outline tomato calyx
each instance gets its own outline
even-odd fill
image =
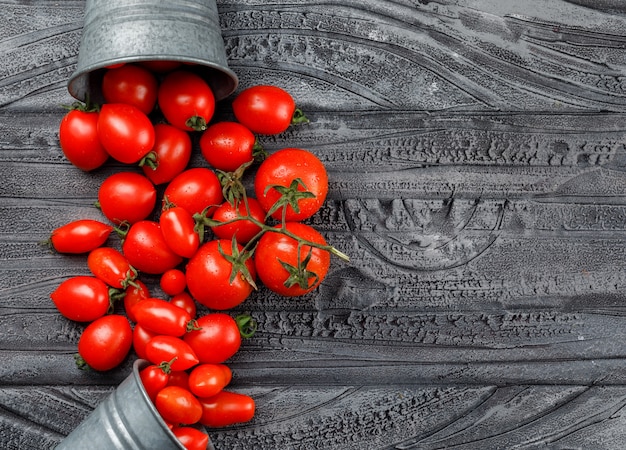
[[[267,217],[269,217],[275,212],[282,208],[283,208],[283,223],[287,206],[291,206],[296,213],[300,213],[299,201],[303,199],[315,198],[315,194],[306,190],[306,185],[300,178],[296,178],[291,182],[290,186],[286,187],[281,185],[267,185],[264,192],[265,196],[269,190],[274,189],[281,194],[278,199],[267,212]],[[305,190],[298,190],[300,186]]]
[[[311,259],[313,250],[310,246],[306,257],[303,259],[300,258],[302,250],[302,243],[299,241],[297,250],[298,258],[298,264],[294,266],[284,261],[280,260],[279,261],[282,266],[288,273],[289,277],[285,280],[284,285],[286,288],[290,288],[296,285],[300,286],[302,289],[307,290],[318,283],[319,277],[316,273],[306,269]]]
[[[78,352],[73,355],[75,361],[76,367],[80,370],[86,371],[90,371],[92,369],[89,365]]]
[[[241,251],[240,252],[238,244],[234,237],[231,241],[231,254],[227,254],[222,247],[221,242],[218,242],[218,252],[231,264],[232,268],[229,281],[231,285],[237,276],[242,276],[256,291],[258,288],[253,277],[245,263],[251,257],[253,252],[245,250]]]
[[[298,108],[297,107],[294,111],[291,122],[291,125],[297,125],[305,123],[309,123],[310,121],[306,116],[302,110]]]
[[[190,128],[191,128],[195,131],[202,131],[206,130],[208,125],[206,120],[204,117],[195,115],[191,117],[186,120],[185,125]]]
[[[69,111],[92,112],[100,112],[100,105],[91,102],[89,96],[87,96],[85,102],[76,101],[68,105],[62,105],[63,108]]]
[[[149,152],[139,161],[138,166],[142,167],[146,166],[153,170],[156,170],[158,166],[158,157],[157,153],[153,150]]]
[[[193,319],[189,321],[186,326],[186,332],[188,332],[202,330],[202,329],[201,325],[200,327],[197,320],[195,319]]]
[[[122,288],[125,289],[131,286],[136,288],[140,288],[140,287],[135,281],[139,274],[137,270],[132,266],[131,265],[129,269],[127,272],[125,277],[121,282]]]
[[[268,155],[267,151],[264,148],[261,144],[258,139],[255,139],[254,144],[252,150],[253,161],[258,162],[262,162]]]
[[[200,213],[193,214],[193,217],[196,223],[194,227],[194,231],[199,235],[201,245],[204,241],[205,237],[205,231],[207,226],[210,226],[211,219],[208,216],[211,207],[208,207]]]
[[[251,338],[255,333],[257,329],[258,325],[257,321],[253,317],[248,314],[239,314],[234,319],[236,323],[239,330],[240,334],[243,338]]]
[[[227,172],[219,170],[217,172],[218,179],[222,187],[222,193],[225,200],[232,204],[237,199],[241,199],[247,194],[242,180],[245,170],[255,161],[250,161],[243,164],[234,171],[230,172]]]
[[[170,199],[166,196],[164,196],[163,199],[162,203],[162,207],[161,212],[163,212],[173,208],[176,207],[176,204],[169,200]]]
[[[174,357],[172,360],[168,361],[163,361],[156,366],[165,374],[170,374],[172,371],[171,367],[178,357]]]

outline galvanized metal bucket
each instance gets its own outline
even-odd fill
[[[76,70],[69,79],[68,90],[73,97],[85,102],[87,96],[98,103],[102,101],[100,88],[103,74],[107,67],[125,63],[149,61],[174,61],[190,64],[186,67],[198,72],[210,85],[217,100],[223,99],[235,91],[238,81],[236,74],[229,69],[215,0],[162,1],[158,0],[86,0],[84,23]]]
[[[140,380],[139,371],[148,366],[150,362],[143,360],[136,360],[133,366],[133,373],[126,378],[111,395],[101,402],[85,420],[55,448],[59,450],[157,450],[184,450],[185,448],[170,430],[159,414],[151,401]],[[214,446],[209,442],[207,449],[212,450]]]

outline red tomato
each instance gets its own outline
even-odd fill
[[[132,285],[137,276],[137,272],[135,268],[131,266],[125,256],[116,249],[109,247],[100,247],[93,250],[88,254],[87,261],[88,266],[93,275],[100,279],[110,286],[117,289],[125,289],[130,285]]]
[[[237,122],[219,122],[208,127],[203,133],[200,139],[199,144],[203,156],[210,165],[217,169],[228,172],[233,172],[243,164],[249,162],[253,161],[254,157],[256,139],[253,133],[249,129]]]
[[[51,294],[51,298],[59,312],[68,319],[80,322],[90,322],[106,314],[114,300],[110,295],[110,289],[108,285],[98,278],[89,276],[77,276],[64,280]]]
[[[154,128],[149,118],[135,106],[121,103],[107,103],[102,106],[97,125],[98,138],[109,155],[117,161],[128,164],[137,163],[153,148],[155,139]]]
[[[124,66],[105,71],[103,78],[101,90],[104,98],[107,103],[123,103],[130,104],[136,107],[145,114],[149,114],[154,108],[157,98],[158,81],[152,72],[142,67],[132,64],[125,64]]]
[[[186,370],[196,365],[199,361],[193,349],[184,341],[177,337],[165,335],[157,335],[148,341],[145,348],[146,359],[155,364],[159,364],[164,361],[171,362],[171,367],[172,371]]]
[[[159,335],[159,334],[151,331],[143,327],[139,324],[135,324],[133,331],[133,347],[137,356],[141,359],[149,360],[146,353],[146,347],[149,341],[153,338]],[[155,364],[160,364],[165,361],[163,360],[156,362],[152,362]]]
[[[240,423],[248,422],[254,417],[255,411],[255,403],[253,398],[244,394],[228,391],[221,391],[212,397],[202,398],[199,399],[202,409],[202,413],[199,423],[205,426],[214,428],[219,427],[224,427]]]
[[[167,121],[172,125],[186,131],[200,131],[205,129],[213,116],[215,108],[215,100],[213,92],[207,82],[197,74],[183,70],[177,70],[166,75],[160,85],[158,92],[158,104]]]
[[[70,163],[82,170],[87,171],[91,171],[103,165],[110,156],[100,142],[97,132],[97,125],[99,117],[99,111],[87,109],[89,107],[78,107],[78,109],[73,109],[66,114],[60,122],[59,133],[59,140],[60,146],[65,156]]]
[[[232,378],[232,373],[229,367],[224,364],[200,364],[192,369],[189,375],[189,390],[198,397],[209,397],[216,394],[229,384]]]
[[[111,175],[106,178],[101,185],[98,192],[98,205],[105,217],[115,224],[120,224],[124,222],[132,224],[148,217],[154,210],[156,203],[157,194],[156,189],[149,179],[139,173],[129,172],[119,172]]]
[[[152,149],[141,162],[140,164],[145,175],[156,185],[164,184],[170,181],[177,175],[186,169],[191,157],[192,149],[192,143],[188,133],[168,124],[157,124],[154,126],[155,138],[155,142]]]
[[[176,425],[181,424],[187,424],[189,425],[197,423],[202,415],[202,408],[198,399],[188,390],[178,386],[167,386],[157,393],[155,403],[156,409],[165,421]]]
[[[209,441],[209,435],[193,427],[173,427],[172,430],[173,433],[186,450],[204,450],[207,448]]]
[[[53,248],[60,253],[86,253],[104,244],[112,231],[114,227],[96,220],[88,219],[78,219],[55,229],[51,232],[50,242]]]
[[[84,363],[94,370],[103,371],[110,370],[117,366],[125,359],[131,348],[132,342],[132,330],[129,322],[124,316],[111,314],[99,318],[89,324],[82,333],[78,343],[78,352]]]
[[[261,231],[261,227],[252,220],[242,219],[244,217],[250,217],[260,223],[264,223],[265,219],[265,212],[258,200],[251,198],[247,198],[244,200],[236,200],[234,205],[229,202],[222,203],[213,213],[212,219],[223,223],[223,225],[213,226],[212,229],[215,235],[221,239],[231,239],[236,238],[237,242],[241,244],[246,244]]]
[[[194,299],[208,308],[222,310],[233,308],[243,302],[252,293],[255,275],[254,264],[251,258],[246,258],[243,262],[239,256],[243,248],[234,241],[228,240],[214,240],[203,244],[197,252],[189,261],[186,267],[186,276],[188,290]],[[236,262],[230,261],[231,257],[235,258]]]
[[[136,319],[132,311],[132,309],[137,303],[150,297],[149,287],[139,279],[135,279],[133,285],[127,287],[125,290],[124,299],[123,297],[124,309],[127,316],[131,321],[136,322]]]
[[[173,296],[170,300],[170,303],[184,309],[189,313],[191,318],[194,319],[196,316],[196,312],[197,310],[195,301],[188,292],[185,291]]]
[[[161,275],[160,282],[160,286],[163,291],[166,295],[171,296],[177,295],[185,291],[186,287],[186,282],[185,273],[178,269],[171,269],[166,271]]]
[[[288,92],[276,86],[266,85],[258,85],[246,89],[240,92],[234,100],[232,104],[233,111],[237,120],[254,133],[269,135],[282,133],[292,124],[309,121],[296,107],[294,99]]]
[[[181,263],[183,259],[178,255],[172,251],[166,242],[162,232],[160,226],[157,222],[147,220],[143,220],[133,224],[126,234],[122,245],[122,249],[124,254],[130,263],[134,267],[139,271],[151,274],[161,274],[168,270],[172,269]]]
[[[242,336],[239,326],[236,320],[229,315],[224,313],[209,313],[197,319],[197,329],[191,331],[184,335],[183,339],[193,350],[201,363],[213,363],[217,364],[222,363],[234,355],[240,349]]]
[[[169,364],[166,363],[162,364],[153,364],[146,367],[139,372],[139,375],[144,388],[150,399],[154,402],[159,391],[166,387],[169,380],[169,372],[170,374]]]
[[[284,296],[301,296],[313,290],[320,284],[327,274],[330,264],[330,254],[327,250],[305,245],[299,246],[297,240],[280,232],[271,231],[264,234],[258,242],[255,252],[255,259],[260,262],[256,266],[259,277],[265,286],[272,291]],[[289,222],[284,225],[287,231],[309,242],[326,246],[325,238],[311,226],[298,222]]]
[[[138,324],[147,329],[156,333],[172,336],[181,336],[185,334],[187,330],[192,328],[191,317],[187,311],[162,299],[150,298],[137,303],[133,308],[133,313]]]
[[[164,192],[164,197],[172,204],[183,208],[193,215],[220,204],[223,200],[222,189],[220,182],[216,174],[209,168],[198,167],[185,170],[174,178],[167,186]]]
[[[315,155],[306,150],[294,148],[286,148],[271,154],[259,167],[256,174],[254,186],[256,197],[266,211],[279,221],[283,218],[283,210],[286,205],[284,217],[285,221],[301,221],[312,216],[320,209],[326,198],[328,191],[328,176],[324,165]],[[282,191],[288,191],[284,194],[274,186],[283,186]]]
[[[179,206],[174,206],[163,210],[160,216],[159,221],[164,238],[167,244],[172,251],[182,257],[189,258],[193,256],[199,248],[200,242],[200,236],[196,230],[196,222],[192,214],[186,208]]]
[[[189,390],[189,385],[188,381],[189,379],[189,375],[186,371],[182,370],[174,371],[170,372],[170,377],[168,382],[168,386],[177,386],[182,387]]]

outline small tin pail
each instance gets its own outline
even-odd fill
[[[103,400],[85,420],[57,446],[56,450],[178,450],[186,449],[170,430],[159,414],[151,401],[140,380],[139,371],[151,364],[144,360],[136,360],[133,365],[133,373],[126,378],[109,397]],[[209,442],[207,449],[211,450],[214,446]]]
[[[209,83],[217,100],[221,100],[235,91],[238,81],[236,74],[228,68],[226,54],[215,0],[160,1],[156,0],[86,0],[84,23],[76,70],[69,79],[68,92],[78,100],[85,101],[87,96],[95,102],[102,102],[100,86],[105,68],[119,64],[148,61],[174,61],[187,64],[186,68],[194,69]]]

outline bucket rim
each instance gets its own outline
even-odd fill
[[[67,89],[69,94],[74,98],[81,101],[86,101],[86,96],[90,93],[88,89],[81,93],[82,84],[86,83],[86,79],[96,74],[101,71],[105,71],[108,67],[118,64],[129,64],[154,61],[169,61],[178,62],[189,65],[188,69],[191,70],[201,72],[211,71],[220,73],[223,78],[231,81],[226,83],[222,82],[219,83],[220,90],[215,89],[209,80],[204,79],[211,85],[216,101],[222,100],[228,97],[236,91],[239,84],[239,80],[237,74],[228,67],[209,61],[200,58],[158,55],[150,56],[143,55],[136,57],[132,57],[114,58],[94,64],[82,67],[72,73],[67,83]]]

